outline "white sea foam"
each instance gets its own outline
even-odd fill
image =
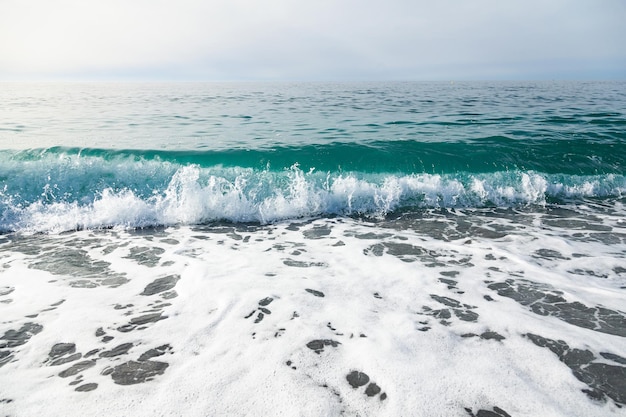
[[[599,356],[600,351],[621,355],[626,351],[624,337],[573,325],[553,314],[541,315],[490,288],[490,283],[533,282],[548,294],[558,290],[566,301],[618,311],[623,308],[624,242],[609,246],[597,241],[591,226],[588,239],[570,239],[569,230],[543,222],[522,228],[512,219],[475,216],[469,212],[455,217],[426,217],[411,226],[378,224],[340,218],[252,227],[219,226],[143,231],[83,231],[65,235],[8,237],[0,245],[3,268],[0,283],[0,337],[30,322],[44,327],[22,345],[1,349],[13,355],[0,369],[0,410],[11,416],[157,415],[170,416],[245,415],[462,416],[498,407],[513,416],[593,416],[626,415],[611,402],[591,401],[581,390],[588,389],[554,353],[529,341],[528,333],[566,342],[571,348],[591,351],[599,362],[618,364]],[[120,386],[119,372],[149,350],[168,345],[149,361],[169,364],[162,374],[153,373],[146,382]],[[57,343],[74,343],[82,358],[52,366],[51,349]],[[128,206],[129,221],[146,207],[131,207],[138,200],[129,193],[115,195],[118,206]],[[180,276],[175,285],[152,293],[145,290],[158,279]],[[351,386],[347,376],[355,371],[366,373],[370,381],[357,389]],[[471,221],[476,229],[471,236],[457,235],[457,223]],[[93,365],[70,376],[60,376],[75,364],[94,360]],[[177,199],[185,207],[195,207],[198,189]],[[505,237],[489,237],[489,230],[510,229]],[[436,238],[438,227],[448,224],[447,239]],[[127,351],[113,356],[107,351],[131,343]],[[159,312],[164,319],[152,322],[140,319]],[[375,384],[381,391],[366,395],[368,384]],[[605,227],[615,224],[619,217],[606,216]],[[498,334],[503,340],[487,338],[485,331]],[[92,391],[76,393],[75,388],[90,387]]]

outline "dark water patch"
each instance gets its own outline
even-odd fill
[[[29,322],[22,325],[18,330],[7,330],[1,338],[0,336],[0,348],[12,348],[20,346],[25,344],[35,335],[39,333],[43,330],[43,326],[36,323]]]
[[[457,289],[457,286],[456,286],[458,282],[454,280],[442,278],[439,278],[438,281],[446,285],[447,285],[447,289],[451,290],[453,289]]]
[[[89,383],[77,387],[75,390],[75,391],[80,392],[88,392],[97,389],[98,385],[97,383]]]
[[[504,238],[509,235],[523,233],[526,227],[533,228],[538,213],[545,217],[547,209],[545,205],[529,205],[517,207],[502,207],[448,208],[399,209],[387,215],[385,219],[373,222],[376,226],[399,231],[410,230],[437,240],[448,242],[463,239],[470,239],[483,238],[489,240],[496,240]],[[580,215],[576,211],[571,215]]]
[[[411,244],[399,242],[383,242],[374,244],[363,250],[364,255],[381,257],[386,254],[396,257],[404,262],[412,263],[411,262],[419,261],[430,267],[442,267],[447,265],[441,259],[444,255],[432,250],[428,250],[420,246],[416,246]],[[460,263],[457,261],[453,262],[451,260],[450,263]]]
[[[359,239],[368,240],[382,240],[393,236],[393,234],[389,233],[377,233],[373,232],[361,233],[353,231],[347,231],[343,234],[348,237],[354,237]]]
[[[430,307],[424,306],[422,308],[423,314],[434,317],[436,319],[440,320],[440,324],[445,326],[449,326],[451,324],[447,320],[451,318],[452,316],[450,309],[431,309]],[[426,329],[427,330],[430,328]]]
[[[468,322],[477,322],[479,315],[476,313],[472,311],[468,310],[457,309],[453,309],[454,313],[458,319]]]
[[[580,269],[576,269],[566,271],[568,272],[576,275],[589,276],[597,278],[607,278],[610,276],[606,273],[602,272],[598,272],[588,269]]]
[[[380,394],[379,401],[383,401],[387,399],[387,393],[381,393],[382,390],[379,385],[374,382],[370,382],[370,377],[366,373],[359,371],[354,370],[347,374],[346,379],[348,383],[353,389],[357,390],[366,385],[368,386],[364,389],[364,394],[368,397],[374,397]]]
[[[71,386],[75,386],[84,382],[83,380],[83,376],[84,375],[80,374],[75,378],[76,379],[68,384]]]
[[[160,320],[162,320],[166,318],[164,315],[163,317],[161,312],[157,313],[148,314],[137,317],[131,319],[130,323],[136,325],[143,325],[149,323],[154,323]]]
[[[322,225],[324,226],[314,226],[313,228],[303,231],[303,234],[305,238],[310,239],[321,239],[326,237],[330,235],[332,229],[328,226]]]
[[[273,228],[270,226],[262,225],[258,222],[245,222],[243,221],[235,222],[224,220],[217,220],[209,223],[193,225],[190,229],[195,232],[199,232],[203,233],[192,237],[203,240],[209,240],[212,234],[240,235],[247,234],[254,234],[260,231],[266,231],[271,235]]]
[[[485,331],[487,332],[483,332],[480,336],[481,339],[486,340],[490,340],[501,341],[505,339],[505,337],[494,331]]]
[[[383,255],[385,251],[385,247],[382,243],[377,243],[363,250],[364,255],[371,255],[379,257]]]
[[[531,333],[524,335],[531,340],[536,346],[547,348],[559,357],[559,360],[569,367],[576,378],[582,382],[588,385],[589,389],[583,390],[592,400],[606,401],[607,397],[612,399],[616,403],[622,406],[626,405],[626,366],[622,366],[612,365],[600,362],[596,362],[596,357],[591,351],[572,348],[564,341],[560,340],[553,340]]]
[[[439,302],[440,303],[445,305],[449,307],[458,308],[462,307],[462,304],[458,301],[454,299],[447,297],[440,296],[432,294],[431,293],[431,298]]]
[[[573,325],[603,333],[626,337],[626,313],[609,309],[599,306],[589,307],[579,302],[568,302],[563,296],[563,292],[546,285],[524,280],[509,279],[504,282],[488,284],[488,288],[495,291],[501,296],[510,298],[527,307],[536,314],[544,316],[551,316]]]
[[[258,302],[259,305],[262,306],[266,306],[270,304],[273,300],[273,298],[271,297],[266,297]]]
[[[341,343],[337,341],[329,339],[318,339],[320,340],[315,340],[311,341],[306,344],[307,347],[315,352],[315,353],[320,354],[324,351],[324,348],[329,346],[334,348],[339,346]]]
[[[83,371],[92,367],[96,364],[95,360],[89,360],[87,361],[83,361],[75,364],[63,371],[58,374],[61,378],[66,378],[70,376],[73,376]]]
[[[70,282],[70,286],[74,288],[96,288],[99,286],[96,282],[89,280],[75,280]]]
[[[318,267],[325,267],[329,266],[326,263],[322,262],[313,262],[299,261],[288,258],[284,260],[283,259],[283,263],[288,266],[301,268]]]
[[[169,344],[165,344],[155,348],[148,350],[141,355],[138,359],[139,362],[147,361],[153,358],[161,356],[167,353],[172,353],[172,348]]]
[[[380,393],[381,392],[381,388],[375,383],[371,383],[366,387],[365,394],[369,397],[373,397]]]
[[[325,295],[323,292],[307,288],[305,291],[317,297],[325,297]]]
[[[86,358],[90,358],[89,357],[93,356],[98,353],[101,349],[93,349],[84,354],[85,359]]]
[[[161,294],[161,298],[165,299],[163,300],[169,300],[178,297],[178,293],[175,291],[167,291],[162,293]]]
[[[9,294],[13,292],[15,289],[14,287],[10,287],[6,286],[4,287],[0,287],[0,296],[4,296]]]
[[[171,306],[171,303],[165,303],[161,300],[156,300],[155,302],[148,305],[148,307],[152,307],[151,309],[142,311],[145,313],[161,312],[165,307]]]
[[[491,410],[483,409],[479,409],[475,414],[471,408],[465,408],[465,412],[466,411],[470,417],[513,417],[505,411],[501,407],[494,406]]]
[[[536,251],[535,251],[533,255],[532,256],[536,258],[540,258],[550,260],[567,260],[571,259],[571,258],[563,256],[561,253],[555,250],[551,249],[540,249]]]
[[[296,223],[291,223],[284,229],[291,231],[299,231],[301,226],[300,224]]]
[[[171,238],[163,238],[165,239],[161,239],[160,242],[165,243],[171,245],[178,245],[180,242],[178,240]]]
[[[558,228],[566,230],[580,230],[600,232],[612,232],[612,227],[598,223],[599,219],[580,220],[576,218],[547,218],[542,220],[543,224],[552,228]]]
[[[151,242],[154,238],[168,238],[168,234],[166,231],[166,227],[162,225],[151,225],[153,226],[136,227],[125,231],[132,236],[142,237]]]
[[[457,300],[447,297],[431,294],[431,298],[449,308],[437,309],[433,309],[427,306],[422,306],[422,314],[433,317],[439,320],[442,325],[448,326],[451,324],[448,320],[452,318],[452,313],[460,320],[470,322],[476,322],[480,316],[477,313],[471,310],[477,308],[474,306],[463,304]]]
[[[439,278],[438,281],[446,285],[448,290],[458,289],[457,287],[458,281],[451,278],[454,278],[461,273],[458,271],[452,270],[454,271],[440,271],[439,273],[445,277],[451,277],[449,278]]]
[[[131,259],[141,265],[149,267],[153,267],[157,266],[160,260],[160,256],[166,251],[164,249],[157,247],[133,247],[129,249],[129,254],[123,258]]]
[[[422,257],[429,251],[421,247],[405,243],[387,242],[383,244],[387,248],[387,253],[391,255],[399,258],[404,261],[411,262]]]
[[[257,317],[254,321],[255,324],[257,324],[261,322],[264,318],[266,313],[262,312],[264,311],[259,311],[261,312],[258,312]]]
[[[366,374],[362,372],[356,371],[351,371],[346,377],[346,378],[348,382],[352,387],[356,389],[357,388],[366,385],[370,380],[369,376]]]
[[[106,375],[110,374],[115,383],[121,385],[131,385],[143,383],[153,380],[157,375],[162,375],[169,366],[169,363],[146,360],[148,361],[131,361],[118,365],[111,369],[105,371]]]
[[[57,248],[49,250],[38,255],[37,261],[29,264],[29,268],[41,270],[48,272],[55,275],[59,275],[71,278],[70,286],[78,288],[94,288],[102,285],[112,287],[117,287],[129,282],[124,273],[116,273],[109,268],[110,263],[105,261],[97,260],[92,259],[85,250],[66,247]]]
[[[57,366],[72,362],[78,360],[82,358],[82,354],[80,353],[75,353],[71,355],[66,357],[62,357],[55,360],[50,363],[50,366]]]
[[[49,360],[53,360],[65,355],[75,353],[76,347],[74,343],[58,343],[53,345],[49,353]]]
[[[474,333],[466,333],[461,335],[462,338],[467,338],[478,337],[483,340],[493,340],[499,342],[506,339],[505,338],[505,337],[494,331],[486,331],[479,335]]]
[[[12,351],[8,350],[0,350],[0,367],[4,366],[7,363],[12,359],[13,359]]]
[[[573,241],[588,242],[596,242],[601,243],[607,245],[622,245],[626,243],[626,233],[612,232],[598,232],[594,233],[575,233],[570,236]]]
[[[129,279],[122,275],[116,276],[94,281],[92,280],[76,280],[70,282],[70,286],[77,288],[94,288],[98,286],[98,285],[111,287],[112,288],[118,287],[130,281]]]
[[[260,323],[265,317],[267,315],[271,314],[271,310],[266,307],[274,300],[272,297],[266,297],[258,301],[258,305],[257,309],[252,310],[248,315],[243,318],[247,319],[250,318],[257,312],[257,316],[254,321],[255,324]]]
[[[125,242],[123,243],[118,243],[108,244],[102,249],[102,253],[105,255],[111,254],[112,253],[116,250],[120,248],[125,247],[129,245],[129,242]],[[113,237],[118,238],[120,237],[114,235]]]
[[[600,352],[600,355],[604,358],[615,362],[624,365],[626,365],[626,358],[623,357],[612,353],[606,352]]]
[[[117,356],[124,355],[128,354],[128,351],[135,345],[132,343],[126,343],[119,345],[112,349],[108,351],[104,351],[99,354],[100,359],[101,358],[109,358]]]
[[[144,329],[146,324],[155,323],[159,321],[167,318],[167,316],[163,316],[163,312],[156,312],[152,313],[146,314],[136,317],[131,318],[130,322],[117,328],[117,330],[124,333],[132,331],[136,329],[140,330]]]
[[[35,241],[32,239],[26,238],[22,238],[16,235],[12,235],[4,241],[11,244],[5,245],[0,245],[0,252],[16,252],[31,256],[38,255],[46,251],[50,250],[48,246],[44,243],[52,243],[43,237],[40,242]]]
[[[176,283],[179,281],[180,277],[179,275],[168,275],[168,276],[157,279],[147,285],[140,295],[148,296],[160,293],[166,291],[170,290],[175,287]]]

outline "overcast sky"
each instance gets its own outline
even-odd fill
[[[185,80],[196,81],[253,80],[397,80],[534,79],[626,79],[626,0],[229,0],[0,0],[0,80]]]

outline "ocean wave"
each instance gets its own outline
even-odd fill
[[[505,136],[484,136],[465,141],[445,140],[441,141],[381,140],[354,142],[333,142],[302,145],[278,143],[270,147],[237,147],[226,149],[189,149],[185,150],[147,149],[112,149],[65,147],[56,147],[16,151],[0,150],[0,165],[12,164],[39,164],[51,169],[72,165],[123,165],[129,170],[134,166],[152,162],[179,165],[196,165],[206,169],[216,166],[279,170],[288,168],[297,163],[304,170],[313,169],[332,172],[411,173],[447,174],[459,172],[481,173],[512,170],[533,171],[551,174],[565,173],[570,175],[623,174],[626,163],[626,145],[623,141],[595,140],[591,138],[563,139],[528,138],[522,141]]]
[[[218,221],[269,223],[288,219],[332,215],[382,217],[401,209],[513,207],[549,204],[588,198],[622,197],[626,189],[626,177],[617,174],[587,175],[548,174],[539,172],[518,170],[477,173],[459,171],[450,174],[351,172],[306,170],[295,164],[288,168],[278,170],[218,165],[207,167],[198,165],[120,156],[113,158],[64,156],[55,159],[5,160],[0,165],[0,231],[55,232],[88,228],[121,227],[145,227],[159,225],[196,224]]]

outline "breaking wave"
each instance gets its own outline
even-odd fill
[[[37,157],[3,153],[0,159],[0,230],[4,232],[55,232],[88,228],[123,227],[146,227],[159,225],[198,224],[220,221],[269,223],[287,219],[334,215],[382,217],[399,210],[418,210],[434,208],[461,208],[512,207],[553,204],[590,198],[620,198],[626,190],[626,178],[622,175],[613,173],[592,175],[550,174],[529,170],[482,172],[461,171],[448,173],[380,172],[304,169],[297,164],[279,169],[185,163],[141,156],[120,154],[111,156],[58,153],[46,153]]]

